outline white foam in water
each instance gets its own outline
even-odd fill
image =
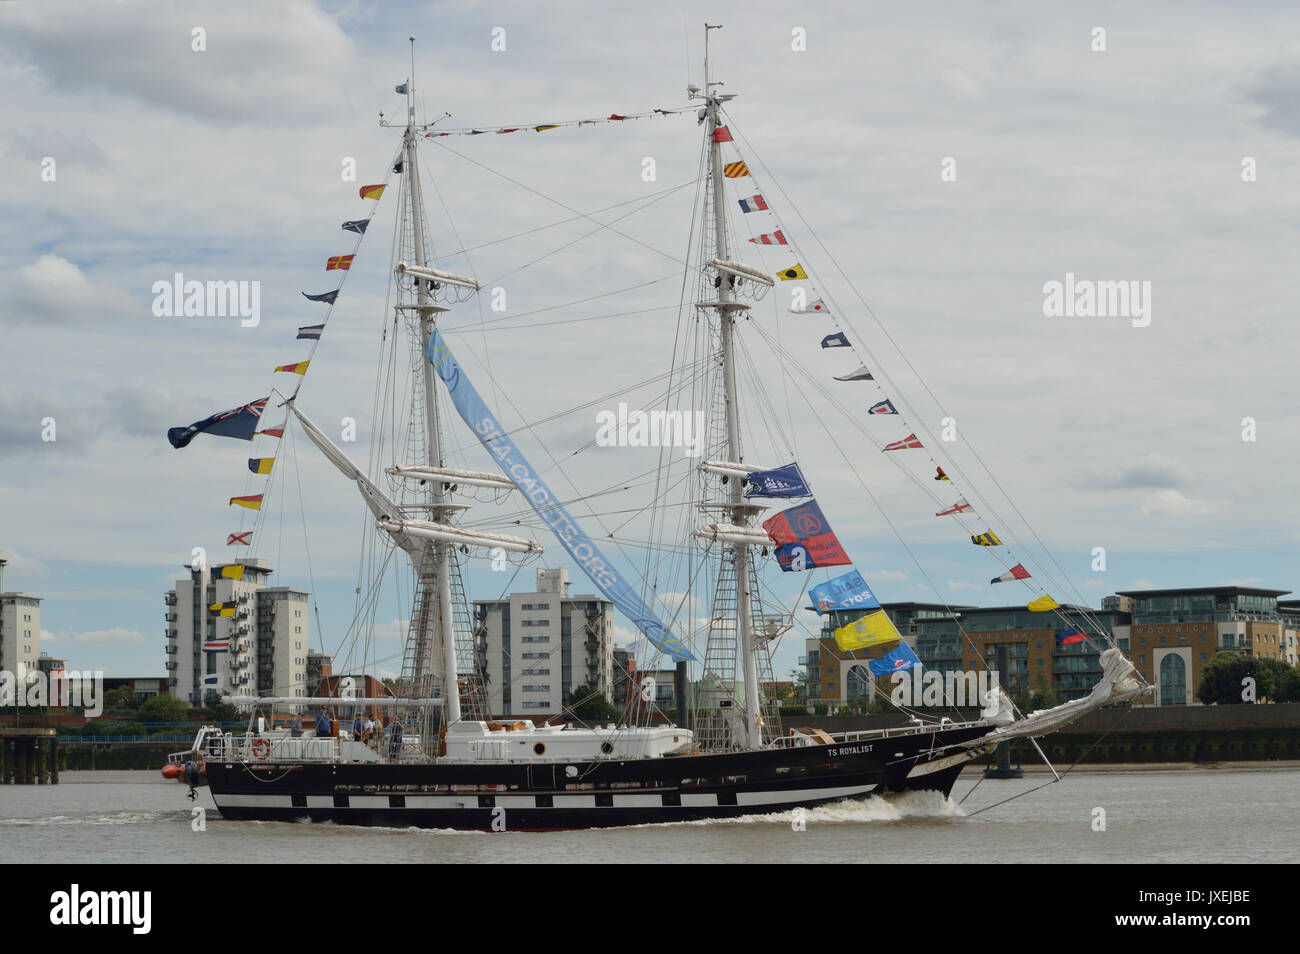
[[[965,813],[952,799],[934,791],[913,791],[854,799],[849,799],[805,810],[805,819],[808,824],[890,822],[914,819],[947,819],[964,817]],[[711,819],[680,823],[690,825],[713,825],[773,823],[789,826],[794,816],[791,810],[754,814],[733,818]]]

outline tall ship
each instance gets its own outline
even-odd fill
[[[708,27],[703,85],[687,89],[702,139],[691,247],[682,285],[685,335],[664,359],[667,401],[702,422],[698,456],[665,453],[644,488],[645,565],[671,562],[690,582],[685,599],[637,576],[613,534],[589,535],[544,478],[556,467],[536,468],[515,441],[519,433],[492,411],[453,347],[457,307],[482,291],[475,277],[444,268],[432,254],[419,149],[445,127],[417,120],[414,75],[396,89],[406,97],[405,121],[380,120],[402,136],[391,166],[398,196],[386,357],[400,379],[376,388],[376,399],[405,406],[379,416],[393,434],[392,458],[356,463],[310,418],[297,390],[266,399],[254,417],[278,406],[330,465],[355,485],[372,521],[377,569],[408,563],[412,606],[399,676],[391,690],[336,691],[312,699],[296,692],[250,695],[228,690],[226,700],[254,714],[245,733],[206,727],[183,757],[192,784],[202,775],[222,818],[498,831],[573,829],[678,822],[776,812],[887,793],[924,790],[948,796],[963,768],[1009,740],[1044,735],[1097,707],[1135,699],[1149,689],[1114,645],[1099,652],[1103,673],[1088,695],[1043,711],[1021,714],[1003,689],[993,687],[977,720],[918,716],[906,727],[836,733],[783,725],[772,666],[773,649],[808,601],[819,614],[862,610],[843,630],[844,647],[892,647],[869,663],[872,677],[921,665],[842,549],[791,451],[766,423],[753,423],[754,391],[742,388],[753,304],[808,277],[803,261],[775,270],[745,263],[733,220],[770,209],[762,194],[728,195],[755,178],[738,152],[728,107],[734,96],[708,73]],[[545,547],[558,545],[675,673],[673,720],[535,721],[492,713],[489,669],[465,589],[470,560],[536,560]],[[180,431],[172,443],[181,447],[196,428],[231,437],[251,405]],[[790,311],[807,316],[834,309],[822,297],[794,294]],[[763,580],[803,578],[805,589],[795,600],[777,598]],[[470,499],[488,500],[506,511],[500,522],[468,516]],[[794,248],[784,228],[749,239],[754,247]],[[864,366],[831,386],[851,389],[878,378]],[[302,729],[261,718],[276,707],[300,714]],[[879,448],[889,454],[922,448],[914,432]],[[772,437],[769,460],[754,456],[744,436]],[[448,451],[478,443],[478,466],[465,465]],[[1049,613],[1061,607],[1045,594],[1029,605]],[[1025,582],[1030,577],[1019,562],[1001,578]],[[822,341],[823,349],[850,344],[839,330]],[[873,407],[871,413],[898,416],[894,399]],[[963,497],[950,512],[960,519],[973,509]],[[698,591],[706,613],[694,615],[690,594]],[[592,358],[590,339],[572,345]],[[1110,640],[1100,625],[1086,638]],[[671,519],[653,516],[660,507],[673,507]]]

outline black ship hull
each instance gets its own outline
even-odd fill
[[[357,763],[207,762],[209,788],[223,819],[330,822],[349,825],[495,831],[536,831],[609,827],[726,818],[807,808],[874,794],[927,790],[948,796],[964,765],[988,751],[988,746],[960,747],[987,734],[993,726],[968,725],[812,746],[634,760],[506,762]]]

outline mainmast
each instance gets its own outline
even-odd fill
[[[457,666],[451,587],[451,543],[436,540],[433,544],[433,558],[436,569],[438,613],[432,621],[435,635],[434,646],[441,646],[443,667],[443,721],[448,725],[461,720],[460,696]],[[426,270],[429,266],[424,230],[422,195],[416,149],[414,58],[412,37],[411,78],[407,85],[407,122],[403,142],[403,160],[413,232],[413,252],[416,264]],[[426,432],[426,464],[432,468],[445,468],[434,374],[426,367],[423,377]],[[428,279],[416,278],[417,296],[416,309],[419,316],[422,340],[427,340],[435,324],[437,313],[446,309],[433,303]],[[429,481],[431,520],[440,523],[450,523],[449,496],[445,482],[438,480]]]
[[[745,692],[744,744],[750,749],[762,746],[761,702],[753,620],[749,544],[735,542],[731,546],[735,567],[736,605]],[[733,341],[735,317],[748,307],[735,301],[733,276],[718,272],[717,301],[709,303],[719,320],[728,461],[743,463]],[[708,59],[708,32],[722,26],[705,24],[705,104],[710,146],[711,173],[709,179],[714,217],[715,259],[722,262],[729,261],[721,147],[715,132],[720,126],[720,105],[733,98],[735,94],[719,94],[709,76]],[[746,527],[753,509],[743,498],[743,480],[728,480],[729,516],[733,526]]]

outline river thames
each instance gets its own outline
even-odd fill
[[[928,792],[870,798],[806,811],[802,826],[790,812],[734,820],[557,833],[475,833],[220,820],[204,789],[194,804],[207,808],[205,830],[197,831],[184,787],[151,771],[68,772],[56,786],[8,786],[0,789],[0,863],[346,862],[427,863],[894,863],[1136,862],[1157,863],[1294,863],[1300,860],[1300,771],[1294,764],[1248,763],[1228,768],[1104,767],[1074,770],[1061,782],[1030,792],[1051,778],[1037,771],[1020,780],[984,780],[974,771],[962,776],[948,801]]]

